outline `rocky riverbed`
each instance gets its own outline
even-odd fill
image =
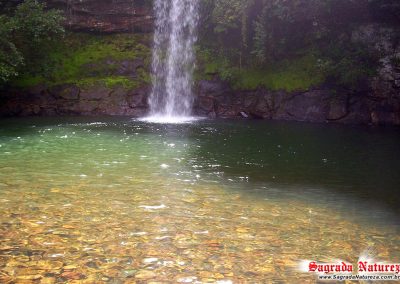
[[[172,126],[163,126],[122,119],[80,118],[2,120],[0,130],[0,283],[246,283],[250,282],[315,283],[315,275],[302,272],[299,267],[302,260],[329,261],[339,259],[355,264],[360,256],[366,253],[379,261],[400,262],[400,240],[398,222],[390,210],[389,201],[395,202],[396,171],[399,160],[391,148],[398,145],[394,133],[374,133],[375,143],[387,146],[383,149],[364,142],[362,152],[357,141],[365,138],[368,132],[338,132],[336,127],[323,130],[315,125],[314,132],[286,124],[270,125],[251,123],[218,124],[209,122]],[[362,159],[365,152],[371,153],[371,163],[354,167],[353,162]],[[383,168],[380,156],[385,156],[386,171],[375,175],[375,170]],[[320,148],[316,137],[336,147]],[[343,146],[354,156],[333,152]],[[383,205],[374,204],[380,199]],[[373,195],[379,186],[379,194]]]

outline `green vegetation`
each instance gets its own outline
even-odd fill
[[[85,86],[102,84],[108,87],[120,85],[126,88],[134,88],[150,81],[150,76],[147,71],[150,63],[149,39],[149,35],[131,35],[127,34],[101,35],[70,33],[66,35],[60,23],[64,20],[57,10],[46,10],[45,5],[35,0],[27,0],[21,4],[1,9],[0,22],[0,87],[5,84],[17,87],[30,87],[42,84],[50,86],[59,84],[70,83]],[[134,66],[129,66],[135,59],[139,62]]]
[[[222,79],[231,83],[235,89],[243,89],[248,90],[255,89],[259,87],[264,87],[273,90],[298,91],[306,90],[313,86],[317,86],[324,82],[327,74],[320,64],[317,58],[311,54],[289,60],[285,60],[270,66],[264,66],[246,67],[241,69],[229,62],[229,59],[222,57],[212,56],[210,50],[198,52],[200,60],[200,69],[196,75],[198,79],[209,79],[213,76],[217,75]]]
[[[325,78],[325,74],[317,66],[317,60],[312,57],[304,57],[290,61],[288,60],[264,70],[262,69],[242,70],[234,86],[240,89],[254,89],[260,86],[273,90],[298,91],[303,91],[309,89],[310,87],[317,86],[324,82]]]
[[[352,42],[352,31],[364,23],[384,21],[388,23],[398,22],[400,13],[400,5],[398,0],[292,0],[201,0],[201,15],[200,42],[197,52],[199,61],[196,79],[202,79],[216,76],[230,83],[235,89],[255,89],[259,87],[287,91],[306,90],[325,83],[334,88],[354,90],[361,88],[374,73],[378,63],[374,54],[369,53],[367,48]],[[52,85],[70,83],[86,86],[100,84],[110,87],[120,85],[126,88],[134,88],[150,82],[149,66],[151,53],[149,49],[151,35],[131,35],[127,34],[101,35],[70,33],[66,35],[62,26],[63,18],[58,11],[46,9],[45,4],[36,0],[15,1],[0,1],[0,85],[10,85],[20,87],[31,87],[39,84]],[[136,60],[144,61],[129,72],[122,70],[125,62],[131,62]],[[146,0],[147,5],[152,5],[152,0]]]
[[[48,60],[53,67],[50,71],[45,74],[36,75],[25,74],[13,82],[13,85],[20,87],[29,87],[39,84],[54,85],[66,83],[72,83],[83,86],[95,85],[100,83],[108,87],[120,85],[126,88],[134,88],[144,83],[149,83],[150,77],[147,71],[150,60],[150,51],[147,45],[148,36],[123,34],[117,35],[107,35],[101,36],[97,35],[81,34],[72,33],[67,35],[64,41],[60,42],[48,56]],[[123,62],[130,64],[135,60],[140,60],[136,70],[120,70]],[[135,72],[136,76],[132,77]]]
[[[22,73],[29,73],[34,74],[38,72],[44,72],[48,67],[45,63],[45,59],[53,44],[63,36],[64,32],[62,25],[63,18],[58,11],[52,10],[45,11],[45,5],[35,0],[27,0],[19,5],[12,11],[6,14],[0,14],[0,85],[5,83]]]
[[[360,85],[365,84],[365,80],[376,74],[376,65],[377,59],[372,55],[367,53],[363,47],[356,48],[354,45],[353,49],[349,47],[348,49],[340,47],[333,48],[322,53],[321,50],[306,50],[297,54],[291,58],[285,58],[280,60],[272,61],[266,64],[254,64],[242,65],[241,69],[238,63],[231,57],[215,53],[210,49],[204,48],[204,50],[199,48],[198,55],[200,64],[196,74],[196,79],[210,79],[214,76],[217,76],[223,80],[229,82],[235,89],[248,90],[253,90],[259,87],[264,87],[271,90],[302,91],[328,83],[334,87],[347,88],[356,90]]]
[[[376,20],[379,21],[378,12],[391,9],[395,16],[400,9],[400,5],[396,1],[364,0],[292,0],[203,0],[201,21],[206,24],[202,27],[201,46],[198,53],[201,60],[198,78],[217,75],[224,80],[229,81],[238,89],[253,89],[262,86],[272,89],[292,90],[305,90],[326,83],[333,87],[355,90],[363,85],[374,72],[378,63],[374,54],[369,53],[366,47],[352,42],[352,33],[359,25],[372,21],[367,15],[376,15]]]

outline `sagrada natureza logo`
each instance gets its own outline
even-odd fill
[[[373,257],[377,255],[373,248],[367,248],[360,256],[356,264],[355,264],[340,260],[335,260],[328,262],[322,262],[306,260],[299,261],[299,270],[305,273],[312,273],[316,275],[319,281],[344,281],[348,280],[361,281],[387,281],[400,280],[400,263],[391,263],[382,261],[378,261]]]
[[[400,274],[400,264],[384,263],[371,263],[367,261],[359,261],[357,265],[357,269],[358,273],[366,273],[387,274]],[[355,272],[353,264],[345,263],[346,262],[328,264],[324,263],[318,263],[314,261],[309,263],[308,268],[309,272],[323,273],[327,274],[334,273],[351,273]]]
[[[389,280],[400,280],[400,263],[391,263],[377,262],[370,259],[363,259],[361,258],[356,265],[342,261],[340,261],[329,263],[322,263],[315,261],[304,261],[299,265],[302,272],[313,273],[317,275],[320,281],[338,281],[353,280],[357,281],[364,280],[372,281]]]

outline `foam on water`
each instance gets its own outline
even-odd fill
[[[156,116],[152,116],[141,118],[140,121],[151,123],[168,124],[185,124],[190,123],[204,119],[205,118],[200,117],[186,116],[172,116],[154,115]]]

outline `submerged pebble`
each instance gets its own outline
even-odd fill
[[[6,159],[0,159],[0,283],[214,283],[221,284],[244,283],[300,283],[315,283],[314,276],[303,273],[296,268],[302,259],[325,261],[340,259],[355,263],[366,248],[371,248],[382,261],[400,262],[400,237],[397,226],[372,222],[363,223],[348,213],[365,214],[357,207],[346,208],[342,203],[340,211],[325,200],[308,198],[302,190],[287,191],[287,195],[279,195],[284,189],[276,188],[269,183],[256,184],[253,176],[239,167],[236,160],[229,164],[214,157],[215,152],[207,153],[202,142],[174,136],[173,131],[164,138],[148,134],[149,128],[137,129],[142,135],[131,135],[129,125],[124,132],[117,127],[102,131],[100,137],[87,131],[92,127],[106,127],[106,125],[88,125],[71,125],[52,128],[41,137],[37,134],[24,136],[24,140],[30,143],[24,151],[16,147],[12,141],[2,137],[2,153],[9,152]],[[121,139],[118,131],[131,138],[123,143],[114,143]],[[282,173],[263,171],[263,175],[282,177]],[[75,132],[74,139],[60,139],[56,136],[70,135],[71,131]],[[246,170],[260,163],[252,162],[245,165]],[[324,167],[331,166],[331,157]],[[162,147],[166,139],[168,147]],[[172,167],[162,162],[173,163]],[[179,150],[179,161],[175,159]],[[321,157],[316,160],[321,165]]]

